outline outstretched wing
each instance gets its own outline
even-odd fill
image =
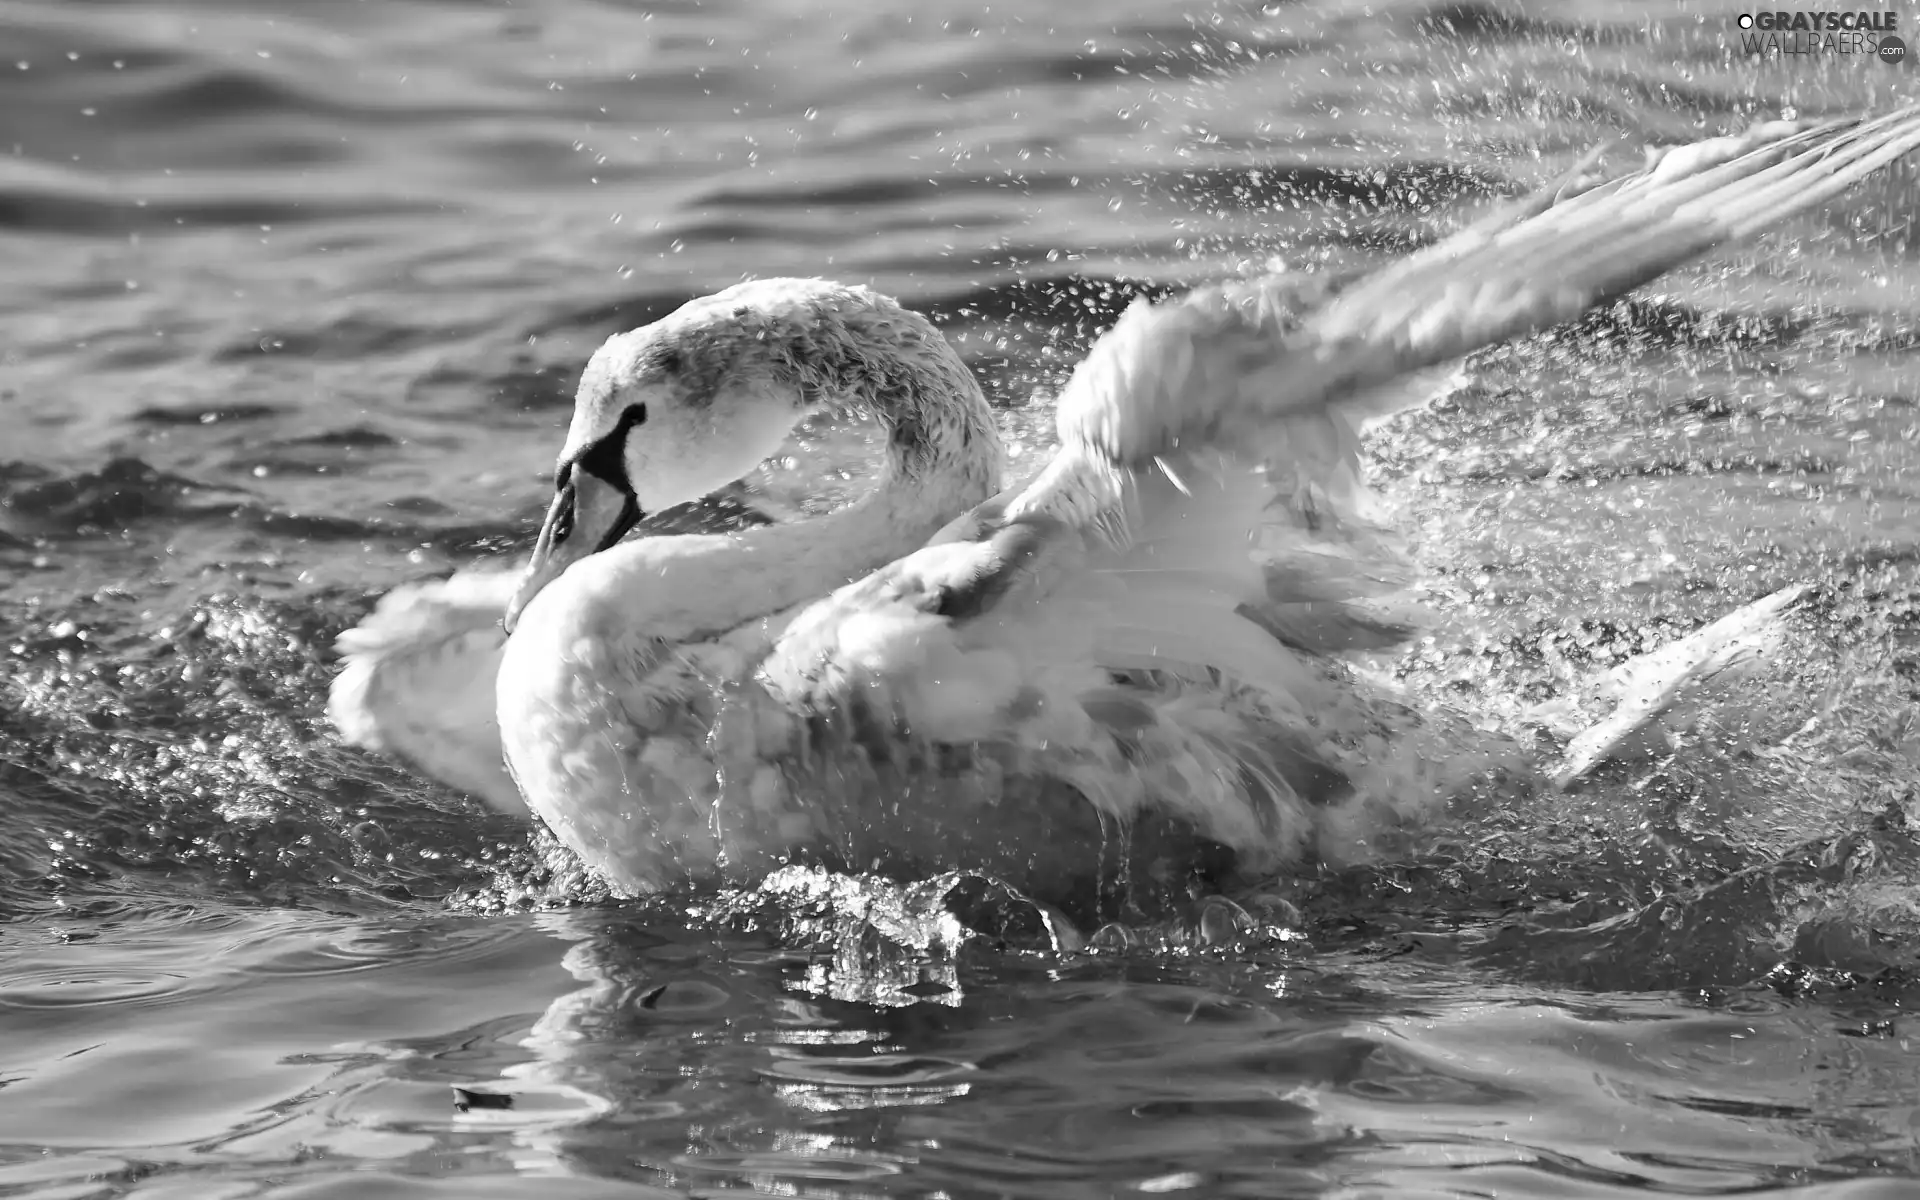
[[[1192,807],[1200,827],[1232,845],[1276,844],[1298,836],[1298,794],[1328,774],[1244,736],[1250,725],[1317,746],[1360,723],[1311,651],[1386,640],[1391,629],[1346,615],[1345,603],[1396,581],[1363,510],[1358,438],[1362,423],[1421,397],[1426,372],[1475,349],[1577,316],[1714,247],[1816,204],[1920,145],[1920,109],[1879,120],[1804,127],[1780,123],[1651,157],[1645,169],[1603,184],[1575,178],[1350,287],[1323,286],[1284,277],[1209,288],[1163,305],[1136,304],[1094,347],[1059,401],[1060,452],[1035,480],[956,519],[925,548],[837,592],[796,617],[761,670],[768,689],[799,709],[828,714],[854,706],[920,738],[946,742],[1002,741],[1062,757],[1081,747],[1101,767],[1085,791],[1122,814],[1145,800],[1116,793],[1116,776],[1156,754],[1179,767],[1153,800]],[[1152,672],[1152,687],[1127,688],[1140,671]]]
[[[1286,276],[1209,288],[1159,307],[1137,302],[1090,352],[1061,396],[1057,419],[1063,445],[1086,450],[1120,466],[1138,466],[1185,444],[1235,445],[1250,437],[1272,443],[1276,419],[1287,434],[1311,428],[1326,415],[1371,416],[1370,399],[1391,402],[1392,394],[1369,391],[1488,345],[1548,328],[1619,296],[1722,244],[1740,240],[1814,207],[1920,147],[1920,107],[1882,117],[1807,124],[1771,122],[1734,136],[1650,152],[1642,170],[1604,182],[1575,170],[1542,192],[1354,284],[1316,291]],[[1027,506],[1052,502],[1037,492]]]

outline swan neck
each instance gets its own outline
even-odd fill
[[[935,505],[953,503],[966,508],[998,489],[1002,450],[993,415],[975,378],[945,337],[924,317],[888,300],[871,307],[837,314],[833,336],[820,338],[800,364],[800,390],[807,409],[845,405],[870,413],[885,434],[884,463],[872,494]]]
[[[863,496],[835,512],[763,531],[763,537],[782,546],[782,555],[815,591],[796,595],[795,600],[815,597],[919,548],[949,520],[995,494],[1000,487],[1004,453],[993,414],[973,374],[943,335],[925,318],[890,302],[842,316],[839,330],[808,358],[799,385],[811,408],[845,405],[871,414],[885,435],[884,458],[872,488]]]
[[[764,578],[781,594],[768,596],[764,611],[770,612],[823,595],[922,547],[928,539],[960,511],[989,495],[982,479],[969,489],[959,481],[907,471],[894,471],[868,494],[838,510],[797,522],[751,530],[735,535],[743,555],[762,561]]]

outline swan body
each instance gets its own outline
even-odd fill
[[[998,448],[983,398],[937,332],[881,296],[816,281],[767,281],[733,288],[605,345],[587,367],[535,560],[506,610],[512,633],[498,657],[496,732],[520,794],[572,849],[617,887],[638,893],[720,875],[752,876],[799,855],[858,870],[977,866],[1028,884],[1058,883],[1125,840],[1222,845],[1252,872],[1354,848],[1371,820],[1393,821],[1434,802],[1415,765],[1392,754],[1388,724],[1331,653],[1390,642],[1407,628],[1369,612],[1364,602],[1405,578],[1390,535],[1369,517],[1357,453],[1361,425],[1431,391],[1432,373],[1475,348],[1568,319],[1709,249],[1811,206],[1920,146],[1920,112],[1867,121],[1768,126],[1651,158],[1643,171],[1602,183],[1575,170],[1546,192],[1361,281],[1276,277],[1206,289],[1166,305],[1137,305],[1094,347],[1058,403],[1059,452],[1032,481],[998,491]],[[832,403],[868,403],[888,430],[889,463],[874,494],[828,517],[730,535],[619,539],[645,510],[689,499],[750,469],[806,410]],[[1701,645],[1655,671],[1650,700],[1619,703],[1611,730],[1578,746],[1569,780],[1726,656]],[[1784,604],[1727,635],[1761,639]]]
[[[636,892],[728,873],[752,877],[800,853],[856,868],[908,873],[957,861],[1025,882],[1086,862],[1151,807],[1191,837],[1234,848],[1248,868],[1273,867],[1314,847],[1312,805],[1349,790],[1332,737],[1364,731],[1368,715],[1321,653],[1404,633],[1347,605],[1399,566],[1360,505],[1357,421],[1423,397],[1434,380],[1371,389],[1272,423],[1273,462],[1167,453],[1154,473],[1135,473],[1086,456],[1057,458],[1033,485],[985,503],[912,506],[930,484],[883,483],[874,496],[826,517],[724,537],[646,538],[575,556],[563,571],[542,556],[605,536],[592,514],[568,527],[569,512],[618,513],[623,482],[666,460],[695,482],[649,490],[654,505],[758,461],[810,402],[786,388],[684,380],[699,334],[681,333],[682,359],[664,372],[652,329],[608,343],[587,372],[552,515],[522,594],[498,675],[499,727],[516,780],[538,814],[605,879]],[[948,674],[931,662],[907,669],[922,685],[881,696],[880,680],[838,678],[864,705],[801,695],[778,671],[820,632],[820,608],[791,630],[797,610],[839,588],[886,589],[894,561],[923,546],[964,574],[972,557],[1002,549],[959,532],[985,514],[1044,495],[1062,538],[1045,549],[1075,583],[1035,618],[994,617],[1019,640]],[[697,303],[730,323],[753,319],[750,300],[807,294],[836,305],[848,290],[820,282],[768,281]],[[917,626],[873,606],[835,633],[898,648]],[[751,449],[689,433],[686,410],[734,410],[733,426],[760,431]],[[1340,644],[1286,645],[1273,629],[1305,641],[1309,622],[1287,620],[1315,605],[1342,609]],[[761,344],[781,363],[807,354],[783,334]],[[1131,510],[1143,520],[1124,552],[1107,544]],[[973,388],[945,393],[985,411]],[[738,455],[719,468],[701,463],[706,454]],[[1266,313],[1286,299],[1262,293]],[[1230,659],[1231,682],[1214,675]]]

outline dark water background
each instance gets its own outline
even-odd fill
[[[1385,259],[1605,139],[1683,141],[1791,110],[1804,117],[1914,101],[1914,73],[1857,58],[1755,62],[1737,53],[1730,2],[945,4],[419,0],[0,0],[0,1191],[29,1197],[836,1196],[1910,1194],[1920,1176],[1920,1068],[1914,1028],[1920,696],[1920,183],[1910,167],[1570,330],[1480,358],[1462,397],[1381,432],[1374,467],[1432,568],[1436,637],[1382,671],[1488,725],[1578,676],[1799,578],[1823,585],[1785,661],[1672,759],[1638,765],[1575,797],[1532,796],[1372,867],[1285,880],[1290,932],[1209,948],[1061,955],[1018,927],[959,947],[940,906],[805,878],[721,913],[575,906],[516,828],[331,740],[320,716],[332,638],[391,584],[527,545],[578,367],[600,339],[749,274],[826,274],[875,284],[936,315],[982,375],[1024,454],[1045,448],[1045,394],[1130,293],[1281,263],[1304,269]],[[858,488],[869,461],[860,426],[819,422],[755,483],[766,504],[828,504]],[[515,1094],[514,1107],[455,1110],[450,1085]]]

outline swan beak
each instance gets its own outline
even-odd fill
[[[577,465],[568,467],[544,522],[527,573],[509,603],[503,623],[508,634],[512,632],[524,607],[544,588],[577,561],[615,545],[643,516],[634,493]]]

